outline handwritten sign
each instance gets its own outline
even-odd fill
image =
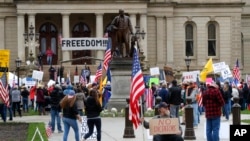
[[[33,78],[38,80],[42,80],[43,78],[43,76],[44,72],[40,71],[33,70],[32,77]]]
[[[160,72],[159,67],[153,67],[155,68],[150,68],[150,75],[153,76],[160,75]]]
[[[190,72],[183,72],[183,82],[196,82],[198,75],[199,77],[200,71],[192,71]]]
[[[220,72],[225,69],[226,65],[225,62],[220,62],[218,63],[214,63],[213,65],[214,73],[216,73]]]
[[[83,139],[85,134],[87,134],[89,130],[87,123],[87,117],[86,116],[82,116],[82,120],[81,129],[80,135],[81,139]],[[96,128],[94,125],[94,129],[93,134],[86,140],[94,140],[95,141],[97,138],[97,133]]]
[[[221,75],[223,79],[225,79],[233,76],[228,65],[225,65],[225,68],[221,71]]]
[[[179,129],[179,123],[178,118],[158,118],[156,119],[151,119],[149,122],[150,131],[150,135],[163,134],[178,134],[180,132]]]

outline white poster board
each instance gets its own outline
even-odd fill
[[[160,75],[160,71],[159,67],[152,67],[154,68],[150,68],[150,75],[153,76]]]
[[[81,127],[80,134],[80,138],[83,139],[85,134],[87,134],[89,130],[87,123],[87,117],[86,116],[82,116],[82,123],[80,129]],[[94,125],[94,129],[93,134],[86,140],[96,140],[97,138],[97,133],[96,128]]]
[[[40,71],[33,70],[32,77],[33,78],[38,80],[42,80],[43,78],[44,72]]]
[[[183,82],[196,82],[197,78],[200,74],[200,71],[191,71],[189,72],[183,72]]]
[[[77,75],[74,75],[74,81],[75,85],[77,83],[79,83],[79,78],[81,78]]]
[[[221,71],[221,75],[223,79],[225,79],[233,76],[232,75],[232,74],[228,65],[225,66],[227,67],[223,68],[225,69]]]
[[[214,73],[218,73],[223,71],[226,67],[226,66],[225,62],[220,62],[218,63],[214,63],[213,65]]]

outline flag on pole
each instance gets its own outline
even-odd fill
[[[100,61],[100,64],[97,68],[97,70],[95,76],[94,82],[98,82],[98,81],[102,76],[102,66]]]
[[[210,58],[204,67],[201,73],[200,74],[200,80],[201,82],[205,82],[206,80],[207,74],[213,72],[213,65],[212,58]]]
[[[140,95],[141,97],[144,93],[145,89],[144,81],[143,80],[143,76],[140,65],[137,49],[134,49],[133,63],[132,70],[131,83],[130,90],[130,94],[129,111],[129,120],[131,120],[135,128],[137,128],[140,122],[139,117],[140,119],[139,114],[140,110],[139,107],[139,103]]]
[[[80,79],[80,83],[83,84],[87,84],[88,82],[87,83],[87,79],[84,68],[81,73]]]
[[[10,105],[9,96],[9,92],[7,78],[7,72],[5,71],[2,76],[0,80],[0,97],[6,105],[8,108]]]
[[[46,128],[46,134],[48,138],[52,135],[52,131],[51,122],[49,122]]]
[[[103,66],[105,71],[107,71],[109,64],[111,60],[111,51],[112,43],[111,38],[108,38],[108,42],[106,51],[105,52]]]
[[[233,69],[233,77],[234,81],[233,79],[235,85],[237,86],[237,84],[239,84],[241,77],[241,72],[240,71],[238,58],[237,57],[236,63]]]

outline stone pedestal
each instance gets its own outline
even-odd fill
[[[111,88],[112,95],[109,101],[108,108],[116,107],[119,112],[120,110],[125,108],[127,103],[126,104],[126,99],[129,98],[130,88],[131,83],[132,65],[132,58],[113,58],[109,66],[111,71],[111,78],[112,76],[111,86],[112,90]]]

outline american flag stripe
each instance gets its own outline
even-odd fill
[[[237,85],[240,81],[241,75],[239,67],[239,62],[237,58],[235,66],[233,69],[233,73],[234,83]]]
[[[130,91],[129,114],[129,119],[132,120],[133,123],[136,129],[138,127],[140,122],[139,117],[139,103],[140,95],[141,97],[144,93],[145,89],[144,80],[143,82],[143,77],[140,65],[138,54],[136,49],[135,48],[134,53],[133,62],[131,82]]]
[[[49,124],[46,129],[46,133],[47,137],[50,137],[52,134],[52,128]]]
[[[7,72],[4,72],[0,80],[0,98],[3,100],[7,107],[9,107],[10,103],[9,98],[9,93],[7,81]]]
[[[146,103],[147,108],[151,108],[152,110],[153,102],[153,97],[152,90],[150,88],[146,88],[148,89],[145,89]]]
[[[93,81],[97,82],[98,82],[98,81],[102,76],[102,69],[101,62],[97,69],[95,76],[95,80]]]
[[[108,38],[108,42],[106,52],[105,51],[103,66],[105,71],[107,71],[109,64],[109,63],[111,59],[111,49],[112,43],[111,38]]]

